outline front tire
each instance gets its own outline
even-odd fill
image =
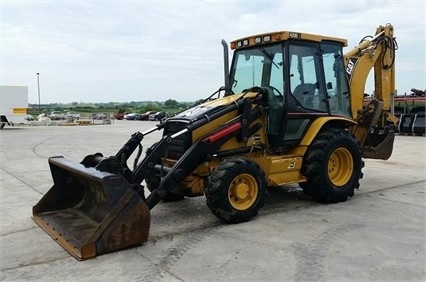
[[[213,214],[223,221],[229,223],[234,223],[245,222],[256,216],[259,210],[263,205],[266,192],[266,182],[264,173],[256,163],[240,158],[234,158],[223,161],[212,173],[208,180],[205,190],[207,205]]]
[[[357,142],[351,133],[343,129],[330,129],[320,133],[311,144],[305,155],[302,167],[302,174],[306,176],[307,182],[300,184],[306,194],[316,201],[326,203],[332,203],[343,202],[354,195],[354,189],[359,188],[359,179],[362,178],[362,169],[364,165],[360,148]]]

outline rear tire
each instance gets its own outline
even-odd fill
[[[256,163],[240,158],[233,158],[224,161],[214,170],[209,178],[205,189],[206,201],[207,205],[213,214],[223,221],[229,223],[234,223],[245,222],[256,216],[259,210],[263,205],[266,192],[266,183],[265,176],[262,170]]]
[[[360,148],[353,135],[346,130],[342,129],[329,129],[319,134],[312,143],[305,155],[302,167],[302,174],[307,177],[307,182],[299,184],[305,193],[315,201],[326,203],[334,203],[346,201],[348,196],[352,198],[355,189],[359,187],[359,179],[362,178],[362,169],[364,165]]]

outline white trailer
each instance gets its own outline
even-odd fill
[[[0,86],[0,116],[1,122],[0,129],[3,129],[6,124],[13,126],[14,124],[25,123],[27,122],[28,98],[28,86]]]

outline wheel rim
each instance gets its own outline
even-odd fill
[[[234,179],[230,185],[228,192],[228,197],[229,201],[233,208],[240,210],[245,210],[251,207],[256,200],[258,195],[258,185],[255,178],[249,174],[241,174],[234,178]]]
[[[354,168],[353,159],[351,154],[349,150],[345,148],[338,148],[332,153],[329,159],[328,166],[328,175],[331,182],[336,186],[344,186],[350,180]]]

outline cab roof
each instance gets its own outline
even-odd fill
[[[342,38],[333,37],[314,34],[296,32],[286,31],[280,31],[276,32],[264,33],[261,34],[253,35],[235,40],[231,42],[231,49],[240,49],[258,45],[266,44],[288,40],[295,40],[316,42],[327,41],[333,41],[342,44],[345,48],[347,45],[347,40]]]

